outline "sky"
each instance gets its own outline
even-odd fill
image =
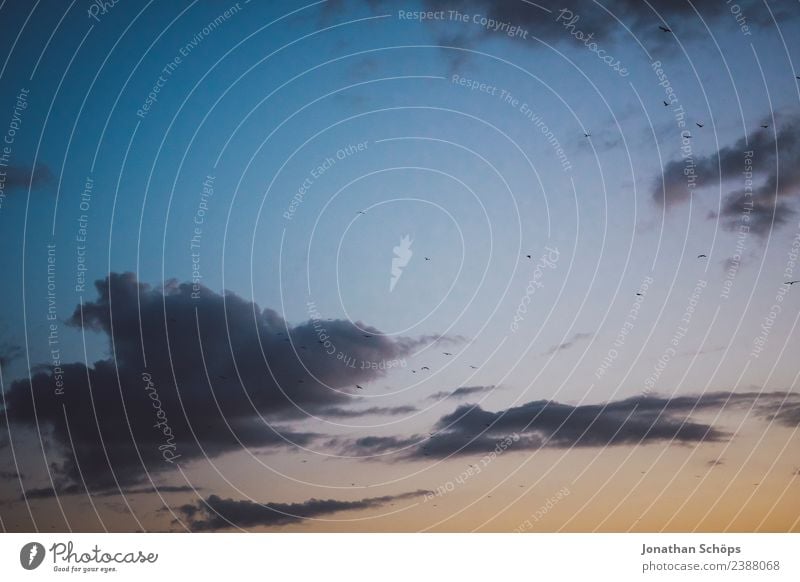
[[[389,0],[111,2],[0,0],[0,241],[4,256],[0,290],[0,517],[1,531],[320,531],[461,532],[800,531],[798,340],[800,281],[800,70],[797,66],[800,11],[793,2],[631,0],[577,1]]]

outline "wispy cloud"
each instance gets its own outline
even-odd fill
[[[474,395],[489,392],[497,388],[493,385],[487,386],[468,386],[460,387],[452,391],[439,391],[430,395],[427,399],[434,400],[440,400],[444,398],[449,398],[456,399],[465,398]]]
[[[548,349],[543,355],[551,355],[559,351],[566,350],[574,346],[577,342],[594,337],[594,334],[590,333],[579,333],[575,333],[575,334],[566,341],[560,344],[555,345]]]
[[[800,118],[794,116],[778,121],[780,128],[761,128],[708,156],[698,156],[691,160],[695,177],[694,191],[721,184],[727,189],[719,214],[712,214],[710,218],[719,218],[726,229],[733,230],[744,224],[754,234],[765,235],[774,227],[786,223],[795,213],[800,194]],[[688,201],[691,196],[686,177],[687,160],[677,159],[666,164],[661,175],[654,182],[651,193],[654,200],[668,208]],[[744,171],[752,171],[752,186],[744,184]]]
[[[401,494],[367,498],[351,501],[328,499],[312,499],[299,503],[259,503],[247,500],[224,499],[214,494],[205,499],[192,504],[183,505],[179,509],[192,531],[212,531],[231,528],[249,528],[286,525],[303,521],[344,511],[363,510],[377,508],[396,501],[407,500],[424,495],[427,491],[420,490]]]
[[[463,405],[440,419],[433,428],[434,436],[413,435],[408,437],[376,436],[335,443],[345,452],[363,456],[397,452],[392,460],[485,453],[492,450],[500,439],[515,434],[520,437],[513,450],[577,447],[601,447],[645,444],[658,442],[679,443],[721,442],[730,436],[727,432],[691,419],[693,413],[751,407],[758,417],[792,427],[800,425],[800,395],[788,392],[748,393],[714,392],[705,394],[665,398],[650,396],[638,396],[608,403],[576,406],[545,400],[530,402],[520,406],[494,412],[488,411],[477,405]]]

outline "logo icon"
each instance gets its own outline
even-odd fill
[[[394,247],[393,250],[395,256],[392,260],[391,269],[390,292],[392,292],[400,278],[402,274],[402,269],[407,266],[413,254],[410,247],[413,242],[407,234],[401,238],[399,245]]]
[[[20,562],[23,568],[27,570],[33,570],[40,566],[45,557],[45,549],[43,545],[37,542],[29,542],[23,546],[20,552]]]

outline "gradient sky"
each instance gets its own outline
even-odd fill
[[[800,280],[800,70],[797,66],[800,13],[795,3],[613,0],[573,3],[470,0],[116,3],[0,0],[0,156],[0,179],[0,244],[5,256],[0,286],[0,527],[5,531],[217,531],[800,531],[798,335]],[[392,289],[392,267],[404,236],[412,242]],[[434,10],[442,18],[421,21],[407,14]]]

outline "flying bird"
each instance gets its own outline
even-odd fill
[[[429,261],[432,260],[428,257],[424,257],[425,261]]]
[[[800,283],[800,280],[793,280],[795,281],[789,281],[785,283],[790,286],[798,283]]]
[[[366,211],[360,210],[357,213],[357,214],[362,215],[366,214]]]
[[[430,370],[430,368],[426,366],[424,366],[420,369],[423,370]]]
[[[672,31],[670,28],[660,25],[657,27],[663,32],[667,33],[671,33]]]
[[[639,292],[638,293],[637,291],[636,296],[643,296],[643,294]]]
[[[701,254],[697,256],[698,259],[703,258],[707,258],[707,255],[703,254]]]
[[[452,356],[453,354],[449,352],[443,352],[444,355],[448,356]]]
[[[669,105],[669,103],[665,100],[664,99],[663,103],[665,107],[668,107]]]
[[[704,127],[704,124],[699,122],[696,122],[697,127],[702,128]]]
[[[473,365],[470,365],[470,368],[474,369],[478,369],[478,367]]]
[[[357,389],[363,390],[363,387],[357,384],[355,385]]]
[[[532,255],[529,254],[525,256],[527,257],[525,258],[532,259]]]
[[[766,129],[770,126],[767,124],[762,124],[760,127],[764,129]]]
[[[591,137],[591,133],[589,132],[584,132],[584,136],[588,138]]]

